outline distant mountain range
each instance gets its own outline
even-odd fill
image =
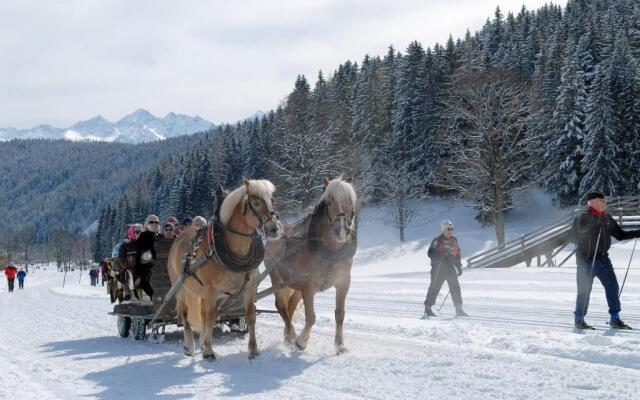
[[[0,128],[0,140],[44,138],[49,139],[65,139],[73,141],[94,141],[134,143],[150,142],[207,130],[213,128],[214,124],[197,116],[193,117],[172,112],[168,113],[164,118],[158,118],[145,109],[139,109],[114,123],[107,120],[101,116],[97,116],[88,120],[78,122],[67,128],[59,128],[48,125],[39,125],[30,129]]]

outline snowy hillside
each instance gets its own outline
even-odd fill
[[[75,141],[87,140],[112,142],[139,143],[154,141],[207,130],[213,128],[213,124],[197,116],[193,117],[181,114],[169,113],[163,118],[159,118],[144,109],[139,109],[114,123],[107,120],[100,115],[85,121],[79,121],[67,129],[56,128],[46,125],[42,125],[29,129],[20,130],[12,128],[0,128],[0,140],[36,138],[59,139],[65,139]]]
[[[346,307],[345,340],[350,352],[338,357],[333,352],[335,291],[330,290],[316,296],[317,321],[307,351],[296,351],[283,343],[281,318],[273,314],[260,314],[256,328],[261,355],[256,361],[247,360],[246,339],[227,336],[213,338],[218,359],[213,363],[203,361],[198,353],[193,359],[182,355],[181,330],[171,327],[166,343],[139,342],[118,337],[115,318],[106,314],[112,309],[104,289],[89,286],[88,273],[70,272],[62,288],[63,274],[50,270],[37,270],[27,278],[26,289],[9,294],[3,281],[0,291],[4,338],[0,343],[0,361],[6,373],[0,374],[0,399],[212,399],[221,397],[255,399],[519,399],[635,399],[640,382],[640,331],[619,332],[606,330],[607,310],[601,285],[595,283],[588,319],[600,329],[580,335],[572,331],[575,290],[575,265],[572,261],[560,269],[515,267],[509,269],[465,270],[461,278],[462,292],[469,318],[454,318],[450,298],[435,319],[421,320],[423,302],[429,280],[424,243],[436,233],[439,219],[452,218],[466,257],[494,241],[492,229],[479,227],[467,209],[457,205],[443,212],[444,202],[426,204],[425,208],[434,211],[433,219],[407,233],[411,241],[399,246],[394,232],[376,221],[384,209],[364,210],[359,232],[360,243]],[[544,196],[534,195],[527,211],[518,210],[507,220],[510,237],[564,214],[550,206]],[[640,270],[636,260],[622,296],[623,317],[630,325],[640,327]],[[611,255],[621,280],[633,242],[614,244]],[[260,302],[260,309],[273,309],[273,297]],[[295,323],[299,332],[304,320],[300,312]],[[437,306],[446,298],[446,284],[438,298]]]

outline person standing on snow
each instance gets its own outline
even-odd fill
[[[14,282],[16,277],[17,271],[16,267],[12,266],[13,265],[8,265],[5,270],[4,272],[7,279],[8,285],[8,290],[9,292],[13,292],[14,288]]]
[[[97,276],[96,268],[90,267],[89,271],[91,286],[96,286]]]
[[[27,273],[22,269],[21,268],[17,274],[17,276],[19,285],[19,289],[22,290],[24,287],[24,281],[26,277]]]
[[[617,329],[632,329],[620,319],[619,284],[608,254],[612,236],[620,241],[640,237],[640,230],[624,231],[618,224],[606,211],[606,196],[600,192],[592,192],[587,195],[587,209],[574,219],[571,230],[571,241],[576,244],[577,282],[577,293],[575,314],[575,328],[580,329],[594,329],[584,321],[588,308],[594,277],[598,278],[604,287],[610,315],[610,327]]]
[[[425,307],[424,317],[431,317],[436,316],[432,309],[441,288],[445,280],[447,281],[456,311],[456,316],[469,316],[463,311],[461,292],[458,278],[462,273],[461,254],[457,239],[453,235],[453,225],[451,221],[446,220],[441,223],[441,234],[431,241],[428,251],[428,256],[431,260],[431,280],[426,299],[424,303]]]

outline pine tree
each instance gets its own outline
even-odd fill
[[[556,140],[549,142],[545,157],[552,172],[546,183],[562,205],[570,205],[576,203],[582,176],[582,172],[580,163],[582,158],[582,144],[584,140],[584,129],[587,111],[586,104],[589,85],[593,71],[593,60],[590,56],[588,46],[590,38],[586,35],[581,38],[577,47],[570,46],[567,48],[565,62],[562,71],[561,83],[554,113],[554,124],[559,133]]]
[[[585,170],[585,174],[580,183],[580,193],[583,198],[590,191],[598,190],[610,196],[616,195],[620,179],[619,169],[615,162],[616,156],[616,146],[614,142],[616,134],[612,100],[608,80],[604,72],[596,73],[593,90],[589,98],[588,107],[589,111],[586,123],[586,132],[584,156],[582,163]]]
[[[394,102],[395,106],[393,117],[393,139],[392,154],[405,162],[409,173],[416,173],[419,163],[417,156],[423,149],[425,132],[425,107],[426,101],[425,90],[425,53],[421,45],[417,42],[412,42],[407,49],[407,53],[398,64],[396,89]]]
[[[98,225],[94,236],[93,237],[92,246],[93,260],[100,260],[105,257],[104,251],[101,247],[102,243],[103,230],[104,232],[106,224],[105,218],[106,214],[106,207],[101,207],[98,221]]]
[[[614,133],[613,142],[618,144],[616,164],[620,167],[620,180],[616,182],[616,192],[621,195],[631,194],[635,193],[639,175],[638,170],[639,165],[636,159],[635,154],[640,147],[640,138],[638,138],[638,116],[634,114],[634,106],[639,93],[635,90],[633,69],[630,63],[627,44],[624,36],[621,32],[616,38],[613,47],[611,58],[608,62],[605,79],[607,92],[601,95],[610,95],[611,117],[609,121],[611,129]],[[596,87],[595,91],[601,90]]]

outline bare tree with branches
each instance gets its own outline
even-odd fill
[[[439,142],[449,149],[450,157],[443,166],[441,173],[443,185],[449,190],[455,191],[494,223],[498,246],[505,243],[504,212],[515,205],[517,192],[540,182],[543,177],[541,159],[535,156],[536,148],[540,143],[539,130],[534,128],[538,122],[538,113],[532,93],[532,85],[530,81],[512,72],[500,69],[491,69],[484,72],[471,72],[459,77],[452,88],[446,104],[448,123]]]

